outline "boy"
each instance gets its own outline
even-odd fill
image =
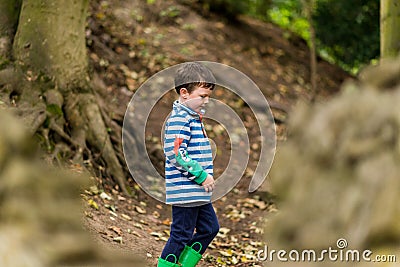
[[[172,204],[172,220],[170,237],[166,244],[158,261],[158,267],[170,266],[179,267],[178,261],[183,267],[193,267],[199,262],[203,253],[219,231],[219,224],[211,202],[211,195],[214,188],[212,152],[202,121],[202,115],[204,111],[204,107],[208,102],[215,85],[215,78],[209,69],[197,62],[185,63],[178,69],[174,80],[176,91],[179,95],[179,99],[173,103],[173,110],[166,123],[164,139],[164,151],[166,158],[165,170],[166,190],[166,204]]]

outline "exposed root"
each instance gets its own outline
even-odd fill
[[[100,109],[106,125],[109,130],[109,136],[114,146],[115,153],[118,158],[120,162],[124,162],[125,160],[122,149],[122,134],[121,130],[122,126],[120,125],[114,120],[109,117],[104,107],[99,106]],[[121,125],[123,119],[118,118],[118,122],[121,122]]]
[[[72,139],[71,139],[69,135],[67,135],[64,131],[59,125],[54,122],[54,119],[50,119],[50,121],[49,128],[54,131],[61,137],[63,138],[71,144],[77,147],[80,145]]]
[[[48,160],[54,161],[61,165],[60,156],[73,157],[73,161],[82,165],[88,165],[107,173],[118,185],[124,194],[129,195],[123,168],[121,164],[124,160],[122,150],[120,127],[106,112],[107,106],[92,93],[84,93],[76,94],[71,92],[64,96],[56,89],[47,87],[40,82],[36,83],[31,81],[21,80],[22,74],[15,75],[16,71],[11,68],[0,71],[0,85],[2,89],[1,95],[3,103],[7,106],[13,106],[12,95],[16,95],[14,112],[23,119],[31,135],[39,132],[43,138],[43,144],[50,153]],[[89,149],[87,144],[97,152],[96,157]],[[66,149],[66,143],[70,144],[71,148]]]
[[[99,109],[95,102],[93,100],[85,105],[85,114],[86,114],[89,126],[89,130],[88,141],[96,146],[96,148],[103,152],[102,156],[106,162],[109,169],[109,173],[114,177],[125,194],[129,195],[125,184],[124,175],[120,162],[115,154],[114,149],[112,145],[105,125],[100,114]]]
[[[22,73],[15,70],[14,68],[10,67],[2,70],[0,70],[0,86],[8,84],[9,85],[13,86],[13,87],[21,81]]]
[[[21,90],[21,86],[17,86],[20,81],[21,76],[22,78],[22,73],[17,71],[13,68],[5,68],[7,69],[0,70],[0,99],[3,103],[7,105],[11,105],[11,99],[13,94],[20,94],[22,89]]]
[[[38,131],[45,121],[47,117],[46,110],[46,108],[44,104],[39,104],[35,107],[19,107],[17,110],[17,114],[20,118],[21,117],[29,131],[32,135]]]
[[[71,100],[67,103],[66,108],[68,119],[72,124],[74,140],[80,140],[79,145],[80,143],[82,148],[86,140],[88,143],[98,151],[99,151],[107,166],[107,171],[109,175],[113,177],[118,184],[124,194],[130,195],[125,184],[124,173],[113,146],[109,137],[109,134],[105,125],[95,98],[92,94],[71,95]]]
[[[71,94],[68,98],[65,99],[64,110],[66,118],[70,126],[71,132],[71,138],[77,145],[77,149],[76,153],[73,158],[73,162],[77,162],[83,164],[83,150],[87,149],[86,144],[86,139],[87,125],[81,113],[79,99],[78,95]]]

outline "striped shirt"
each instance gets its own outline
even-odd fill
[[[211,192],[207,193],[201,184],[205,179],[208,174],[213,175],[212,150],[201,119],[200,115],[191,109],[181,104],[178,100],[173,103],[173,109],[170,116],[167,121],[164,134],[164,151],[166,159],[165,166],[166,200],[166,204],[183,205],[187,204],[194,205],[198,205],[210,202],[211,198]]]

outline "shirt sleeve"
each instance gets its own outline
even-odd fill
[[[193,178],[188,178],[189,180],[193,180],[199,184],[203,183],[206,179],[208,174],[201,166],[198,162],[190,157],[187,150],[191,134],[190,129],[190,122],[186,121],[179,123],[179,120],[172,122],[168,127],[167,132],[169,136],[173,135],[174,137],[173,150],[166,151],[166,157],[169,162],[175,166],[178,170],[188,172],[193,175]]]

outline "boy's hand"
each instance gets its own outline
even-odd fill
[[[215,181],[213,177],[209,173],[206,179],[202,184],[202,185],[204,188],[206,192],[212,192],[215,186]]]

